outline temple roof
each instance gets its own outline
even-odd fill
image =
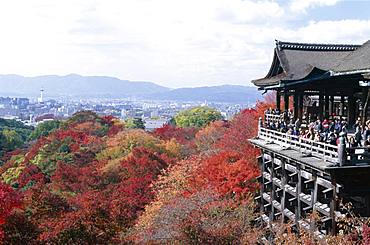
[[[357,70],[370,69],[370,41],[369,41],[362,45],[327,44],[320,44],[298,43],[276,41],[276,46],[274,50],[274,55],[271,67],[268,73],[264,78],[253,80],[252,83],[261,88],[277,85],[281,82],[285,82],[301,80],[309,77],[313,73],[317,74],[321,72],[323,74],[329,72],[334,73]]]

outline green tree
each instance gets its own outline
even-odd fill
[[[197,127],[199,128],[208,125],[210,122],[220,120],[224,119],[220,112],[215,109],[209,107],[201,106],[202,107],[197,107],[187,110],[181,112],[177,114],[174,118],[175,122],[178,127]]]
[[[6,151],[11,151],[22,146],[24,142],[21,136],[14,130],[8,129],[4,129],[1,134],[2,134],[1,150]]]
[[[130,118],[125,121],[125,127],[128,128],[141,129],[145,129],[145,126],[143,120],[140,118]]]
[[[59,128],[60,124],[60,121],[54,120],[52,121],[47,121],[39,124],[31,134],[29,137],[30,140],[35,140],[41,137],[45,137],[49,135],[50,133]]]

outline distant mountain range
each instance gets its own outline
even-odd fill
[[[202,87],[188,88],[181,88],[172,90],[149,94],[143,96],[144,98],[153,99],[159,98],[163,100],[186,101],[209,101],[231,103],[248,103],[246,102],[254,103],[257,99],[261,98],[261,92],[258,92],[257,88],[244,86],[234,85],[223,85],[219,86]]]
[[[244,103],[248,102],[252,103],[262,96],[260,94],[256,88],[252,87],[233,85],[172,89],[158,85],[152,82],[122,80],[114,77],[102,76],[83,76],[74,74],[64,76],[50,75],[31,77],[26,77],[18,75],[0,75],[0,95],[35,97],[39,95],[41,88],[44,89],[46,97],[63,97],[67,96],[73,98],[131,98],[157,100],[184,101],[204,101],[215,102],[238,103]]]

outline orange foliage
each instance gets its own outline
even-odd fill
[[[200,171],[194,176],[193,186],[195,190],[211,187],[213,189],[223,196],[242,197],[254,192],[258,188],[258,184],[256,178],[259,174],[259,170],[253,159],[257,156],[252,152],[245,152],[245,154],[234,152],[225,152],[225,151],[216,154],[203,161]]]

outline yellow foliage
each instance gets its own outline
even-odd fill
[[[16,167],[12,167],[7,169],[7,171],[2,174],[1,177],[4,183],[8,184],[12,184],[14,180],[16,180],[22,172],[25,167],[23,166],[18,166]]]
[[[107,145],[106,149],[97,154],[96,158],[100,161],[107,161],[107,163],[102,169],[103,172],[107,172],[114,171],[118,166],[120,162],[124,159],[131,153],[134,148],[139,147],[143,147],[154,151],[160,153],[165,153],[172,157],[177,157],[180,153],[181,145],[176,142],[176,140],[164,141],[157,138],[149,134],[143,130],[137,129],[127,129],[120,132],[107,140]]]
[[[166,141],[162,143],[162,145],[168,155],[172,157],[176,157],[180,156],[182,147],[176,140],[177,139],[172,138],[171,140]]]

